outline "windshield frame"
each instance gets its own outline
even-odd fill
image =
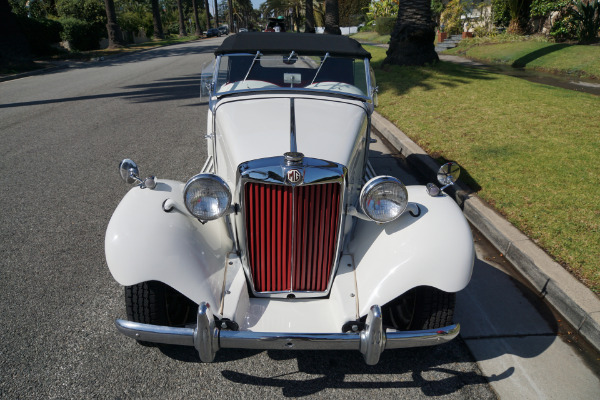
[[[325,94],[338,97],[344,97],[358,99],[365,102],[373,103],[373,97],[375,90],[371,72],[370,61],[367,57],[363,58],[355,57],[347,57],[357,60],[363,60],[365,72],[367,94],[363,95],[340,91],[331,90],[300,87],[280,87],[258,88],[239,89],[226,91],[219,91],[217,86],[220,67],[223,57],[238,56],[246,56],[253,57],[257,54],[245,53],[230,53],[221,55],[217,55],[214,65],[210,95],[211,100],[215,101],[222,97],[233,95],[267,93],[280,93],[284,92],[291,93]],[[269,54],[264,55],[269,57]]]

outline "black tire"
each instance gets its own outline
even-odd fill
[[[384,306],[384,323],[386,322],[394,328],[398,330],[420,330],[441,328],[452,324],[456,297],[455,293],[448,293],[432,287],[423,286],[412,289],[398,298]]]
[[[149,281],[130,286],[125,286],[125,299],[127,316],[129,320],[142,323],[175,327],[185,326],[186,324],[195,322],[197,310],[198,306],[185,296],[163,283],[155,281]]]

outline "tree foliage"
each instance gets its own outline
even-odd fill
[[[369,5],[370,1],[368,0],[339,0],[339,22],[341,26],[355,26],[361,23],[365,22],[366,9]]]

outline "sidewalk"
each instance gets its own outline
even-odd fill
[[[600,299],[551,258],[530,239],[517,229],[467,188],[458,183],[456,193],[451,193],[463,210],[465,216],[506,258],[531,285],[540,297],[545,299],[593,346],[600,352]],[[373,128],[383,136],[413,165],[434,181],[439,165],[399,129],[375,111],[372,116]]]

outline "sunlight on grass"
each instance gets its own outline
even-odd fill
[[[484,62],[506,64],[549,72],[565,73],[577,76],[600,79],[600,46],[574,45],[536,41],[524,41],[508,43],[488,43],[468,40],[460,42],[460,46],[444,53],[458,55]]]
[[[376,32],[359,32],[350,36],[357,41],[365,42],[385,44],[389,43],[390,35],[380,35]]]
[[[533,83],[516,78],[443,62],[433,67],[390,67],[383,71],[379,66],[385,57],[385,49],[367,46],[372,55],[380,90],[378,111],[396,125],[428,152],[459,163],[474,180],[467,184],[481,188],[477,194],[493,206],[561,263],[565,265],[595,292],[600,293],[600,175],[597,171],[600,165],[600,97]]]

